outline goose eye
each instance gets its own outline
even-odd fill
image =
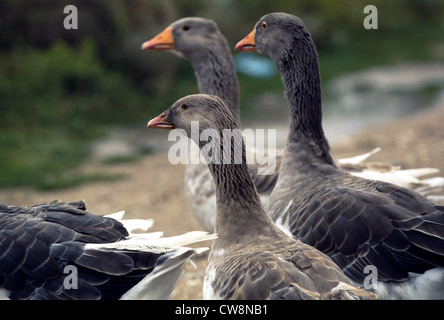
[[[182,110],[187,110],[188,109],[188,105],[186,103],[182,103],[180,107],[181,107]]]
[[[191,28],[190,27],[189,25],[183,25],[182,28],[182,30],[187,31]]]
[[[265,30],[268,26],[268,25],[265,21],[261,23],[261,28]]]

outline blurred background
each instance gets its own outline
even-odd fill
[[[244,126],[267,122],[286,128],[288,111],[280,78],[268,59],[255,53],[236,53],[233,46],[250,31],[261,16],[272,11],[283,11],[300,16],[310,31],[318,48],[322,73],[325,116],[340,119],[326,129],[332,135],[348,128],[361,127],[360,121],[372,119],[377,122],[429,106],[442,94],[444,85],[444,2],[440,0],[377,0],[370,2],[378,8],[378,30],[366,30],[363,26],[365,1],[347,0],[328,1],[324,0],[297,1],[277,0],[112,0],[71,0],[67,1],[23,0],[2,0],[0,7],[0,188],[23,186],[44,190],[69,187],[91,181],[111,181],[122,178],[117,174],[79,173],[74,169],[85,162],[99,148],[106,149],[106,136],[122,136],[138,145],[126,153],[106,153],[103,163],[134,161],[155,151],[155,144],[150,144],[146,132],[146,122],[167,108],[178,98],[198,91],[193,71],[188,61],[162,52],[142,52],[139,46],[177,19],[188,16],[201,16],[215,20],[231,46],[236,60],[241,90],[241,115]],[[78,30],[66,30],[63,26],[65,5],[75,5],[78,10]],[[123,134],[132,130],[143,133],[145,142],[137,143],[135,137]],[[129,146],[122,143],[112,146],[121,151]],[[379,81],[380,75],[391,78],[387,83]],[[421,83],[406,80],[417,76],[422,79]],[[358,115],[349,119],[347,115]]]
[[[269,128],[277,130],[277,147],[284,147],[288,126],[288,107],[280,77],[269,59],[256,53],[236,53],[234,45],[251,31],[257,20],[268,12],[284,11],[301,17],[312,35],[318,49],[322,75],[323,125],[335,159],[353,156],[381,147],[382,151],[370,158],[406,168],[432,167],[444,170],[444,1],[439,0],[323,0],[69,0],[0,0],[0,202],[15,205],[30,205],[58,199],[65,201],[86,200],[90,212],[103,215],[125,209],[127,218],[154,218],[153,231],[162,231],[167,237],[202,228],[189,210],[184,195],[184,165],[170,165],[166,153],[171,143],[165,130],[146,130],[146,123],[181,97],[198,91],[191,65],[185,60],[166,52],[141,52],[140,45],[156,35],[172,22],[185,16],[200,16],[215,20],[232,49],[238,73],[241,95],[242,128]],[[194,265],[188,264],[176,287],[173,299],[200,299],[207,258],[205,254],[193,259]],[[364,6],[374,4],[378,10],[378,30],[365,30],[364,25]],[[67,15],[62,12],[66,5],[76,5],[78,12],[78,29],[66,30],[62,25]]]

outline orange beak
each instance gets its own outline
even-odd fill
[[[247,36],[236,44],[235,49],[235,50],[240,51],[256,51],[256,47],[254,38],[255,36],[255,30],[257,29],[253,29]]]
[[[147,125],[147,128],[162,129],[166,129],[168,130],[175,129],[175,125],[174,124],[167,121],[167,117],[165,113],[163,113],[149,121]]]
[[[167,27],[166,29],[150,40],[143,43],[141,47],[141,50],[170,50],[174,49],[173,31],[173,27]]]

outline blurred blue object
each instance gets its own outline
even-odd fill
[[[259,56],[258,54],[249,52],[242,52],[235,55],[234,58],[236,69],[240,72],[252,77],[261,78],[271,78],[277,73],[276,69],[271,60],[267,58]]]

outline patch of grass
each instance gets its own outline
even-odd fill
[[[124,154],[126,155],[121,155],[111,156],[104,159],[101,162],[106,165],[112,165],[128,163],[132,163],[137,161],[140,160],[141,156],[138,154]]]
[[[87,135],[80,136],[73,133],[46,127],[47,128],[23,128],[20,130],[3,130],[0,136],[0,147],[2,151],[0,154],[0,161],[1,165],[0,174],[0,188],[6,188],[26,185],[36,188],[46,188],[52,185],[59,185],[66,184],[66,182],[58,182],[66,179],[62,174],[67,170],[74,168],[84,161],[89,154],[89,144],[84,142],[100,133],[91,132]]]
[[[108,177],[96,176],[68,177],[63,173],[80,165],[90,155],[90,142],[105,135],[108,127],[117,124],[126,124],[138,121],[145,110],[145,94],[137,89],[131,81],[115,71],[108,69],[98,57],[94,43],[86,39],[79,48],[75,49],[59,40],[46,50],[38,50],[34,48],[17,49],[9,54],[1,53],[0,60],[0,99],[2,122],[0,136],[0,188],[26,186],[42,189],[65,187],[79,184],[87,181],[108,179]]]
[[[439,92],[441,92],[444,88],[444,83],[430,83],[428,84],[427,84],[418,91],[420,92],[418,92],[421,97],[421,98],[429,100],[435,98]]]
[[[137,162],[144,157],[144,156],[149,155],[154,153],[154,149],[150,146],[146,146],[146,147],[140,149],[130,154],[114,155],[104,158],[101,162],[102,164],[109,165],[114,165]]]

